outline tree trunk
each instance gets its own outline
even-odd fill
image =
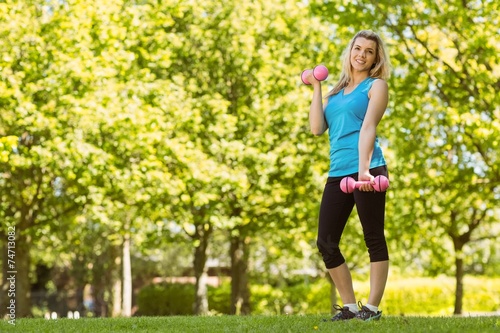
[[[8,273],[7,278],[14,277],[15,294],[16,316],[17,318],[26,317],[31,317],[31,287],[29,275],[30,269],[30,257],[31,237],[27,234],[28,228],[21,226],[30,223],[21,223],[16,230],[15,253],[15,266],[12,270],[10,269],[7,271],[15,273]]]
[[[88,259],[86,255],[82,252],[75,252],[71,265],[71,275],[73,276],[75,285],[75,294],[76,306],[70,310],[79,312],[80,316],[86,316],[85,299],[85,287],[88,282]]]
[[[113,292],[112,290],[113,298],[113,304],[112,317],[119,317],[122,313],[122,295],[123,297],[122,288],[122,281],[120,271],[122,267],[122,255],[116,255],[115,262],[115,266],[113,277]]]
[[[483,211],[473,208],[473,212],[468,225],[468,230],[460,235],[457,231],[458,229],[458,214],[455,210],[450,212],[451,216],[450,217],[451,225],[448,232],[449,235],[452,239],[455,252],[455,266],[456,270],[455,274],[456,286],[455,296],[454,315],[458,315],[462,314],[463,307],[464,287],[463,281],[464,279],[464,263],[463,259],[464,255],[463,249],[465,245],[471,241],[471,236],[474,230],[479,227],[481,223],[485,218],[487,214],[487,210]]]
[[[198,315],[205,315],[209,313],[208,300],[207,278],[208,276],[206,270],[205,270],[196,277],[196,294],[194,314]]]
[[[6,232],[2,234],[2,280],[1,287],[2,297],[0,315],[8,314],[8,320],[15,320],[16,318],[31,317],[31,287],[29,275],[30,269],[30,252],[31,238],[27,233],[28,227],[30,223],[27,219],[28,215],[24,213],[18,226],[12,226],[8,227]]]
[[[127,231],[124,237],[123,248],[123,310],[122,315],[126,317],[131,317],[132,301],[132,272],[131,267],[130,248],[131,244],[130,235],[129,231]]]
[[[209,309],[208,308],[207,281],[207,268],[206,266],[208,242],[213,229],[209,224],[206,229],[204,224],[197,226],[197,238],[199,241],[199,245],[195,247],[194,256],[194,272],[196,281],[195,286],[195,295],[194,314],[199,315],[203,315],[208,314]]]
[[[247,315],[251,313],[250,300],[250,291],[248,283],[248,269],[249,247],[248,240],[239,236],[232,236],[230,242],[231,272],[231,314],[240,315]]]
[[[94,308],[94,312],[97,318],[98,317],[107,317],[108,315],[108,305],[106,301],[105,300],[105,291],[103,286],[101,282],[101,285],[95,284],[92,289],[93,289],[93,297],[95,306]]]
[[[455,315],[459,315],[462,314],[464,285],[463,287],[464,272],[463,261],[461,255],[462,251],[461,250],[456,252],[456,257],[455,261],[456,271],[455,275],[456,283],[455,301],[454,312]]]
[[[74,310],[78,311],[78,312],[81,317],[85,316],[85,311],[84,300],[85,302],[84,296],[84,292],[85,286],[83,285],[78,285],[75,289],[76,307]]]
[[[8,297],[3,297],[8,295],[9,283],[7,279],[8,264],[7,233],[1,232],[1,237],[0,241],[2,253],[2,266],[0,286],[0,292],[2,296],[0,299],[0,318],[4,318],[4,315],[8,313],[7,311],[8,301]]]
[[[92,294],[95,306],[94,307],[95,317],[105,317],[112,316],[114,307],[113,303],[114,299],[113,290],[115,286],[115,281],[121,281],[121,271],[120,266],[117,265],[117,258],[122,256],[122,249],[120,245],[113,245],[109,244],[105,251],[99,257],[94,258],[92,271]]]

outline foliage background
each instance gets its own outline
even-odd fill
[[[60,298],[56,304],[74,302],[57,310],[83,308],[88,286],[92,286],[96,315],[127,315],[125,300],[155,276],[194,275],[197,279],[195,299],[199,312],[203,310],[203,280],[210,264],[221,269],[232,267],[252,285],[286,286],[299,276],[323,277],[321,261],[314,246],[318,205],[328,162],[328,138],[314,138],[308,131],[307,113],[312,90],[299,82],[301,70],[323,62],[331,72],[325,87],[332,85],[338,77],[341,51],[355,32],[366,27],[379,32],[388,45],[394,69],[390,84],[391,101],[378,131],[392,172],[386,223],[393,273],[399,276],[434,276],[442,274],[455,277],[455,314],[463,311],[464,275],[498,276],[500,270],[499,235],[499,188],[500,80],[498,28],[499,4],[494,1],[354,1],[220,1],[88,0],[53,1],[0,1],[0,206],[3,278],[8,270],[7,227],[16,227],[15,257],[18,316],[30,316],[32,305],[49,306],[35,296],[54,292]],[[345,253],[357,278],[366,279],[365,249],[355,214],[345,233]],[[7,293],[8,283],[2,278],[2,293]]]

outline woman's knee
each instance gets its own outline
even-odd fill
[[[370,260],[370,262],[375,262],[388,260],[389,258],[388,253],[388,249],[385,237],[380,237],[378,238],[370,239],[366,239],[365,241],[368,249]]]
[[[317,245],[318,249],[322,256],[324,262],[327,269],[335,268],[335,267],[339,266],[345,262],[345,259],[342,254],[339,248],[339,244],[335,242],[318,238],[317,241]]]

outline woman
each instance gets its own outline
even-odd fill
[[[375,176],[380,175],[388,176],[386,162],[376,135],[376,128],[384,113],[388,103],[388,86],[386,81],[390,74],[390,65],[384,43],[375,32],[364,30],[357,33],[350,42],[344,53],[342,74],[339,81],[325,97],[325,105],[323,106],[321,83],[310,74],[307,78],[314,88],[309,117],[311,130],[314,135],[322,135],[328,128],[330,144],[330,167],[320,207],[317,245],[327,269],[334,282],[344,306],[334,306],[339,312],[330,320],[335,321],[357,318],[368,321],[380,319],[382,313],[378,308],[382,298],[387,280],[389,264],[388,252],[384,232],[385,202],[385,192],[375,192],[372,186]],[[359,301],[360,310],[356,301],[350,272],[339,247],[342,233],[355,203],[370,258],[370,292],[367,305],[363,305]],[[343,193],[340,188],[340,180],[348,175],[360,181],[371,181],[349,194]]]

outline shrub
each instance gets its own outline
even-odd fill
[[[189,284],[180,284],[176,283],[172,284],[164,283],[159,284],[152,284],[142,288],[139,292],[137,301],[139,314],[145,316],[185,315],[193,315],[194,286]]]
[[[208,295],[209,311],[222,314],[230,314],[230,305],[231,289],[230,282],[224,282],[218,287],[208,287]]]
[[[273,287],[269,285],[253,285],[251,288],[251,296],[252,314],[259,314],[270,315],[281,314],[283,309],[287,305],[288,301],[287,297],[285,297],[285,293],[281,290]]]
[[[442,276],[437,278],[423,278],[401,279],[389,280],[387,286],[381,306],[385,314],[394,315],[449,315],[453,314],[455,298],[455,278]],[[500,310],[500,279],[494,278],[465,276],[464,283],[463,314],[474,312],[492,312]],[[363,296],[362,301],[368,299],[369,287],[368,283],[364,283],[355,288],[359,293],[358,297]]]
[[[281,314],[285,313],[302,314],[316,314],[328,312],[331,307],[330,300],[330,283],[325,279],[321,279],[313,283],[296,284],[292,286],[285,286],[281,288],[274,288],[269,285],[256,285],[252,286],[252,296],[251,300],[252,304],[252,314]]]
[[[195,296],[194,285],[190,284],[170,283],[162,283],[160,284],[152,284],[142,288],[139,292],[137,301],[139,310],[138,314],[144,316],[158,316],[181,315],[192,315]],[[217,313],[230,314],[230,283],[223,283],[220,287],[216,288],[208,286],[208,292],[209,310]]]

